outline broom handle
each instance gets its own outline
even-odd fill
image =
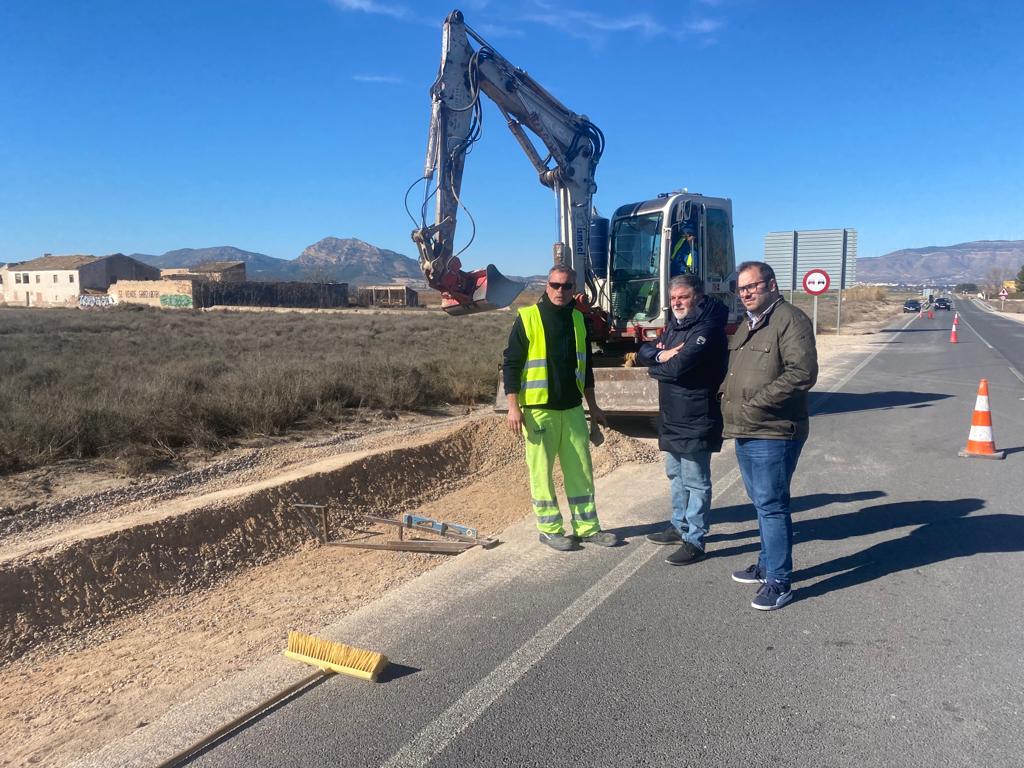
[[[334,673],[322,671],[318,671],[283,690],[257,705],[181,752],[159,764],[156,768],[174,768],[212,744],[225,735],[233,731],[256,716],[304,688]]]

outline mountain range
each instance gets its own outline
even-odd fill
[[[857,282],[954,285],[958,283],[982,284],[994,281],[993,271],[998,271],[1000,280],[1014,278],[1024,264],[1024,240],[1001,241],[976,241],[947,246],[933,246],[895,251],[878,257],[857,259],[856,278]]]
[[[229,246],[173,250],[160,255],[130,254],[134,258],[156,267],[188,267],[211,261],[244,261],[249,279],[263,281],[290,280],[336,281],[357,284],[390,283],[424,283],[417,261],[402,254],[375,246],[355,238],[327,237],[305,248],[294,260],[282,259]],[[992,281],[994,269],[1004,278],[1014,278],[1024,263],[1024,240],[1005,241],[976,241],[947,246],[934,246],[899,250],[876,257],[862,257],[857,260],[857,280],[864,283],[953,284],[964,282],[984,283]],[[543,281],[544,276],[508,277],[528,282]]]
[[[131,257],[150,265],[161,268],[190,267],[213,261],[240,261],[245,263],[247,279],[259,281],[333,281],[360,284],[423,281],[422,273],[416,260],[390,250],[382,249],[354,238],[345,239],[327,237],[305,248],[299,256],[292,260],[278,258],[229,246],[177,249],[158,255],[134,253]]]

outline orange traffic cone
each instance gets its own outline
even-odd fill
[[[958,324],[959,320],[959,316],[958,311],[954,313],[953,322],[954,327]]]
[[[976,403],[972,417],[972,423],[966,447],[958,453],[960,457],[971,457],[995,459],[1004,459],[1005,452],[996,450],[993,436],[987,379],[980,379]]]
[[[958,342],[957,325],[955,324],[951,327],[951,332],[949,342],[954,344]]]

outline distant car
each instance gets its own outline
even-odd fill
[[[953,308],[951,302],[948,298],[942,297],[939,298],[934,301],[934,308],[937,310],[944,310],[949,311]]]
[[[921,302],[915,299],[910,299],[904,302],[903,309],[903,313],[912,312],[921,312]]]

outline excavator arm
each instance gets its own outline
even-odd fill
[[[603,134],[589,119],[566,108],[524,71],[512,65],[465,23],[461,11],[451,12],[443,24],[441,65],[431,90],[432,108],[423,178],[426,182],[420,227],[411,233],[419,252],[420,265],[429,285],[442,293],[442,306],[451,314],[466,314],[508,306],[526,286],[504,277],[492,264],[483,270],[465,272],[454,248],[454,235],[461,201],[459,197],[466,156],[479,136],[482,116],[480,93],[494,101],[538,175],[540,183],[554,191],[558,206],[559,238],[554,247],[554,262],[575,271],[577,286],[586,286],[589,299],[597,295],[589,264],[589,235],[593,196],[597,188],[593,177],[604,146]],[[542,157],[526,129],[540,140],[547,156]],[[426,222],[432,197],[434,210],[433,223]],[[480,46],[474,50],[470,38]]]

